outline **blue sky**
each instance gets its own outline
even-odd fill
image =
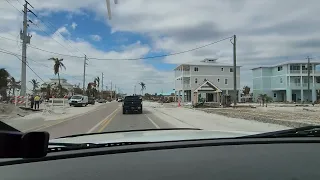
[[[71,35],[65,35],[64,37],[71,40],[75,41],[79,38],[89,42],[97,49],[103,51],[119,51],[122,46],[128,46],[137,42],[139,42],[143,45],[152,46],[152,40],[147,36],[140,33],[131,32],[125,31],[118,31],[111,34],[111,27],[107,24],[101,20],[95,19],[95,15],[91,12],[86,11],[85,14],[73,14],[71,17],[69,12],[56,12],[47,16],[41,17],[42,20],[46,22],[51,22],[57,28],[53,30],[50,30],[52,33],[56,31],[58,26],[59,27],[65,26],[69,31]],[[143,62],[149,65],[151,65],[158,70],[165,71],[172,71],[176,65],[174,64],[165,63],[161,57],[157,58],[147,59],[143,60]],[[165,51],[151,51],[142,57],[158,56],[165,55],[171,52]],[[90,35],[97,35],[101,37],[101,40],[93,40]],[[36,32],[42,35],[46,36],[46,34],[40,30],[36,30]],[[76,23],[75,29],[72,28],[72,23]],[[67,46],[68,49],[72,47]],[[53,27],[50,24],[49,27]],[[97,56],[91,55],[93,57]]]

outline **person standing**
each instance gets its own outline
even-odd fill
[[[34,105],[34,97],[35,96],[31,95],[29,100],[30,100],[31,105],[31,109],[33,109]]]
[[[34,98],[35,108],[33,109],[39,109],[40,100],[40,96],[38,95],[37,94]]]

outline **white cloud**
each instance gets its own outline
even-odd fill
[[[77,25],[77,23],[73,22],[72,22],[71,26],[73,30],[76,29]]]
[[[97,35],[90,35],[90,38],[94,41],[101,41],[102,37],[101,39],[101,36]]]

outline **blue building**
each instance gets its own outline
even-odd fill
[[[320,63],[320,62],[310,62],[310,80],[309,78],[310,87],[308,91],[308,65],[306,61],[290,61],[271,66],[256,67],[252,69],[253,75],[253,100],[257,101],[259,94],[266,94],[274,99],[272,101],[281,102],[296,102],[317,101],[317,92],[320,88],[320,72],[317,67]]]

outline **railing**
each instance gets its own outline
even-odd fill
[[[303,75],[304,74],[307,74],[308,72],[308,70],[302,70]],[[310,72],[311,73],[313,73],[311,69]]]
[[[183,73],[183,76],[190,76],[190,71],[176,71],[175,73],[175,77],[179,77],[182,76]]]
[[[300,70],[290,70],[290,73],[293,74],[300,74]]]
[[[183,85],[184,89],[190,89],[191,87],[191,85],[189,84],[185,84]]]

